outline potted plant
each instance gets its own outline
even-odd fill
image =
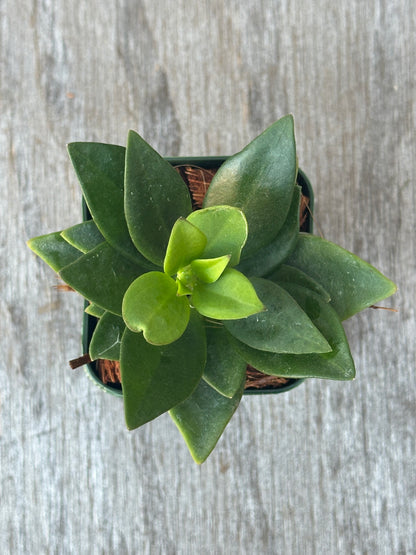
[[[211,156],[207,157],[183,157],[165,158],[180,174],[190,191],[193,210],[201,209],[208,186],[217,170],[226,161],[227,157]],[[94,360],[87,354],[69,362],[72,368],[77,368],[84,364],[87,375],[95,384],[108,393],[119,397],[123,396],[121,384],[120,366],[118,360],[98,358]],[[286,392],[304,382],[304,378],[289,378],[264,374],[247,364],[244,394],[274,394]],[[292,214],[293,220],[292,225],[296,233],[298,229],[311,233],[313,226],[312,214],[314,201],[312,188],[305,174],[299,169],[297,175],[297,183],[300,188],[300,211],[293,210]],[[84,314],[83,336],[82,340],[84,353],[89,353],[91,340],[99,318],[104,310],[87,302]],[[91,220],[91,215],[84,200],[82,204],[84,222]],[[103,357],[106,353],[101,353]]]
[[[168,411],[181,432],[196,462],[201,463],[208,457],[238,405],[243,394],[247,364],[268,375],[299,379],[316,377],[340,380],[354,379],[355,368],[342,325],[344,319],[394,293],[395,285],[369,264],[331,242],[299,230],[300,187],[296,184],[298,175],[293,118],[287,115],[271,126],[241,151],[223,162],[210,183],[201,208],[193,207],[188,187],[172,165],[153,150],[138,134],[130,130],[126,147],[95,143],[71,143],[67,147],[92,218],[66,230],[30,239],[29,247],[89,302],[86,311],[99,319],[89,346],[89,359],[119,360],[126,424],[132,430]]]

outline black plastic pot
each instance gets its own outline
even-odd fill
[[[205,169],[217,169],[228,157],[170,157],[165,159],[170,162],[173,166],[193,166]],[[298,172],[297,181],[302,190],[302,194],[309,198],[309,211],[306,218],[305,227],[307,232],[312,233],[313,227],[313,221],[311,215],[313,211],[314,199],[312,187],[306,175],[299,168]],[[95,361],[85,365],[85,370],[89,378],[99,387],[106,392],[119,397],[123,396],[121,385],[117,384],[104,384],[99,377],[96,368]],[[89,345],[93,332],[98,321],[95,317],[91,316],[84,312],[83,323],[83,334],[82,341],[84,354],[89,352]],[[287,384],[279,388],[257,389],[245,389],[244,395],[259,394],[276,394],[288,391],[301,384],[305,379],[290,379]],[[83,220],[92,219],[84,200],[82,205],[83,213]],[[85,306],[88,306],[87,301]]]

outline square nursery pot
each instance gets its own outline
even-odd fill
[[[177,157],[175,158],[166,158],[179,173],[187,184],[191,194],[194,209],[200,208],[205,193],[212,178],[216,171],[228,157]],[[273,394],[285,392],[301,384],[305,379],[290,379],[262,374],[253,368],[247,366],[247,376],[244,394]],[[113,395],[123,397],[122,389],[119,379],[118,363],[111,361],[100,360],[98,361],[88,362],[85,366],[86,373],[95,384],[105,391]],[[299,168],[297,182],[302,191],[302,197],[300,209],[300,230],[305,232],[312,233],[313,222],[312,218],[313,204],[313,190],[307,177]],[[88,354],[90,341],[98,319],[84,312],[83,323],[83,352]],[[83,221],[90,220],[91,216],[86,205],[83,200]]]

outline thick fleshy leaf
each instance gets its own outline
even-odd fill
[[[176,281],[162,272],[148,272],[137,278],[129,287],[124,296],[122,307],[123,318],[129,329],[135,332],[143,331],[144,338],[150,343],[156,345],[165,345],[177,340],[183,333],[187,327],[190,315],[189,301],[186,296],[178,296]]]
[[[301,233],[294,251],[286,261],[288,265],[296,267],[305,272],[319,283],[330,295],[332,305],[343,321],[358,312],[392,295],[396,290],[396,285],[372,266],[355,255],[331,242],[312,235]]]
[[[91,316],[98,318],[100,318],[106,312],[104,309],[93,303],[91,303],[85,308],[85,312]]]
[[[230,340],[229,334],[223,325],[214,325],[206,322],[207,348],[207,360],[203,376],[204,380],[212,387],[221,394],[227,397],[232,398],[241,387],[241,382],[245,380],[247,364],[239,354]]]
[[[124,213],[124,186],[125,148],[120,146],[90,142],[75,142],[68,144],[68,152],[82,188],[84,198],[98,228],[108,243],[128,258],[152,269],[148,262],[137,250],[132,243],[128,230]]]
[[[187,400],[170,410],[170,415],[184,438],[194,460],[199,464],[203,463],[215,447],[225,428],[238,406],[242,396],[244,381],[238,392],[231,399],[222,395],[202,380],[194,392]]]
[[[295,186],[290,208],[285,221],[282,227],[272,242],[255,252],[252,256],[241,261],[236,269],[248,276],[264,277],[271,271],[282,263],[294,249],[298,238],[299,230],[299,207],[301,192],[299,187]]]
[[[204,328],[200,318],[193,312],[188,327],[180,339],[166,346],[157,346],[147,343],[142,334],[134,333],[127,328],[123,335],[120,356],[120,363],[126,423],[129,429],[134,429],[157,417],[183,401],[191,395],[201,378],[206,360],[206,344]]]
[[[297,285],[311,290],[319,294],[325,302],[330,302],[330,296],[326,290],[317,282],[307,274],[297,268],[283,264],[279,268],[268,274],[267,279],[284,287],[287,284]]]
[[[226,160],[215,175],[208,189],[203,206],[225,205],[234,206],[242,210],[248,222],[248,239],[241,256],[248,257],[273,240],[284,223],[291,203],[297,171],[296,152],[293,118],[290,114],[282,118],[272,125],[240,152]]]
[[[27,243],[30,249],[52,268],[55,272],[59,272],[62,268],[78,259],[81,255],[80,251],[71,245],[62,237],[60,232],[51,233],[30,239]]]
[[[278,354],[254,349],[241,342],[236,342],[236,346],[242,356],[248,363],[264,373],[274,375],[291,378],[322,378],[338,380],[352,380],[355,375],[355,368],[342,325],[335,311],[330,304],[325,302],[317,293],[301,287],[287,285],[288,289],[309,316],[316,326],[327,339],[332,349],[331,353],[313,354]]]
[[[131,283],[140,275],[144,273],[145,269],[122,256],[119,252],[106,243],[104,243],[78,258],[75,262],[64,267],[60,272],[61,278],[69,285],[91,302],[117,315],[121,315],[122,300],[125,292]]]
[[[230,266],[234,266],[239,262],[241,251],[246,242],[248,234],[248,230],[247,221],[242,211],[232,206],[212,206],[212,207],[192,212],[186,219],[196,226],[204,233],[207,238],[207,244],[201,258],[214,258],[229,254],[231,255]]]
[[[89,354],[92,360],[102,359],[115,360],[120,360],[120,350],[121,340],[126,326],[122,318],[109,312],[105,312],[100,319],[93,333],[89,348]]]
[[[179,175],[168,162],[164,159],[134,131],[130,131],[127,140],[125,181],[125,211],[128,228],[132,239],[138,250],[148,259],[158,265],[162,266],[171,231],[176,220],[181,217],[186,217],[192,210],[190,195],[186,185]]]
[[[232,335],[244,343],[256,349],[278,353],[316,353],[328,352],[332,349],[325,338],[315,326],[305,312],[283,288],[276,284],[262,278],[252,278],[252,282],[259,297],[266,307],[266,311],[257,314],[243,320],[224,322],[225,327],[229,330]]]
[[[177,289],[177,295],[180,296],[190,295],[191,293],[191,291],[189,287],[189,283],[187,284],[183,284],[177,277],[176,281]]]
[[[240,319],[264,310],[264,306],[257,296],[253,286],[247,278],[242,274],[234,269],[227,268],[218,280],[211,284],[199,283],[194,287],[191,303],[203,315],[210,318],[219,319]]]
[[[192,261],[190,265],[193,273],[196,275],[199,280],[205,283],[212,283],[218,280],[226,268],[230,261],[230,255],[226,255],[221,257],[216,258],[202,259],[197,259]]]
[[[200,256],[203,252],[207,242],[207,238],[199,229],[183,218],[179,218],[175,223],[172,229],[168,244],[164,261],[164,272],[169,275],[173,275],[177,273],[179,269],[189,265],[191,261]]]
[[[78,224],[77,224],[61,232],[61,236],[70,244],[75,248],[84,253],[88,252],[106,240],[98,229],[93,220],[89,220]]]

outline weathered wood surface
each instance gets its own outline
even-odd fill
[[[415,98],[416,11],[413,1],[253,0],[243,1],[93,0],[78,3],[59,0],[4,0],[0,2],[1,48],[0,346],[1,456],[0,552],[9,554],[254,554],[416,553],[415,398]],[[124,429],[121,403],[99,391],[82,373],[68,371],[67,360],[80,354],[81,301],[76,295],[57,292],[55,275],[24,247],[26,238],[76,223],[80,216],[80,193],[64,147],[71,140],[96,140],[124,144],[128,128],[139,130],[163,155],[227,154],[235,152],[279,116],[294,112],[300,164],[315,185],[317,220],[326,237],[366,258],[399,284],[399,293],[384,305],[399,307],[399,314],[370,309],[346,324],[357,366],[357,380],[349,384],[312,380],[285,396],[246,397],[214,453],[202,467],[195,465],[167,415],[131,434]]]

